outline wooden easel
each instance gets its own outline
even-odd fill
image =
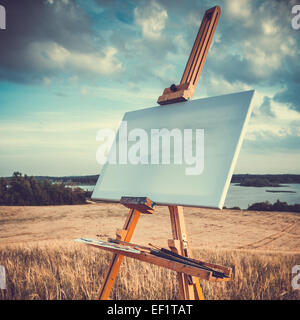
[[[157,102],[162,105],[191,100],[194,92],[210,46],[221,12],[220,7],[216,6],[206,11],[199,30],[189,58],[179,86],[174,84],[169,88],[165,89],[162,96],[159,97]],[[124,242],[130,242],[134,231],[141,213],[152,214],[154,211],[154,204],[149,198],[139,198],[123,197],[120,202],[125,206],[131,209],[122,230],[117,230],[116,236],[117,240]],[[192,253],[189,244],[184,220],[183,207],[179,206],[169,206],[170,217],[172,230],[173,239],[168,240],[168,246],[174,252],[185,257],[192,258]],[[202,300],[204,299],[198,278],[177,271],[177,277],[179,284],[179,292],[181,300]],[[121,264],[124,257],[122,254],[114,254],[101,288],[98,293],[97,298],[101,300],[107,300],[115,281]]]

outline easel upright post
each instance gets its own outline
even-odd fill
[[[178,86],[172,85],[171,87],[164,90],[163,95],[158,98],[158,103],[163,105],[173,103],[189,100],[192,100],[193,94],[197,85],[209,48],[220,17],[221,11],[220,7],[216,6],[206,11],[204,16],[191,52],[179,85]],[[169,206],[173,238],[173,240],[169,240],[169,246],[172,251],[181,255],[192,258],[192,253],[189,247],[184,219],[183,208],[180,206]],[[198,278],[178,273],[177,276],[179,283],[179,290],[181,299],[188,300],[192,300],[197,299],[202,300],[204,299]]]
[[[183,210],[183,206],[169,206],[170,217],[172,230],[173,239],[168,241],[169,248],[174,252],[183,256],[190,258],[192,258],[192,253],[188,241],[184,218]],[[204,299],[201,287],[200,286],[199,279],[182,273],[177,273],[177,277],[179,285],[179,292],[181,300],[202,300]]]

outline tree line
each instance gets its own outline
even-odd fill
[[[36,179],[40,181],[43,180],[48,180],[52,182],[58,182],[67,184],[72,185],[72,184],[81,185],[95,185],[98,179],[99,175],[89,175],[85,176],[65,176],[61,177],[41,176],[35,176]]]
[[[245,210],[254,211],[270,211],[289,212],[295,212],[300,213],[300,204],[296,204],[290,205],[286,203],[288,202],[281,202],[279,199],[274,203],[273,204],[268,201],[262,202],[258,202],[247,206],[249,207]],[[222,208],[226,209],[235,210],[242,210],[241,208],[237,206],[228,208],[225,206]]]
[[[300,204],[288,205],[287,202],[282,202],[278,200],[276,202],[272,204],[268,201],[263,202],[255,203],[249,206],[247,210],[254,211],[274,211],[293,212],[300,212]]]
[[[85,191],[79,188],[72,188],[68,187],[63,183],[52,183],[48,180],[38,180],[31,176],[23,175],[19,172],[15,172],[10,179],[0,178],[0,205],[18,205],[22,206],[27,205],[63,205],[82,204],[86,203],[86,195]]]
[[[259,186],[257,187],[266,186],[279,186],[279,184],[300,183],[300,174],[234,174],[231,179],[231,183],[237,183],[243,186]],[[73,185],[95,185],[98,179],[99,175],[85,175],[83,176],[65,176],[61,177],[47,176],[34,176],[35,179],[39,181],[46,180],[56,183],[56,182]],[[5,178],[9,181],[12,178],[10,177]]]
[[[242,185],[246,185],[250,186],[251,184],[254,186],[260,186],[264,185],[265,186],[269,186],[281,184],[292,184],[290,183],[300,184],[300,175],[298,174],[234,174],[231,179],[231,183],[238,183]]]

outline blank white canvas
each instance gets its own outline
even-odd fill
[[[217,208],[222,208],[224,203],[234,168],[239,152],[245,131],[246,126],[251,114],[251,102],[254,94],[254,90],[243,92],[160,106],[128,112],[124,116],[123,121],[127,121],[128,131],[135,128],[142,128],[150,135],[151,129],[159,129],[166,128],[170,130],[174,128],[185,129],[204,129],[204,169],[200,175],[186,175],[185,170],[187,166],[184,162],[180,165],[172,163],[168,165],[164,164],[142,164],[134,165],[129,163],[124,165],[105,163],[92,195],[92,200],[104,200],[118,202],[122,196],[142,197],[146,196],[159,205],[176,205]],[[133,143],[128,143],[128,150]],[[118,150],[118,140],[116,144]]]

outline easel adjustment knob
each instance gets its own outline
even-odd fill
[[[176,92],[177,90],[177,86],[174,84],[173,83],[170,87],[171,91]]]

